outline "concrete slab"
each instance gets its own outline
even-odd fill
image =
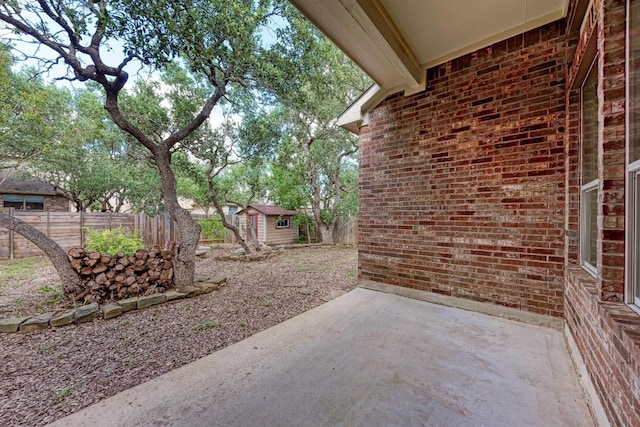
[[[413,426],[594,426],[593,421],[568,353],[561,331],[369,290],[360,288],[209,356],[114,396],[52,424],[56,426],[119,426],[142,425],[184,426],[389,426],[394,425]]]

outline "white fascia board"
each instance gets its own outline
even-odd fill
[[[421,91],[425,89],[420,87],[416,88],[412,91],[404,85],[389,89],[384,89],[376,84],[371,86],[342,113],[337,120],[337,124],[347,130],[355,134],[359,134],[360,127],[368,124],[368,113],[372,110],[389,95],[400,92],[404,92],[405,97]]]
[[[416,56],[378,0],[288,0],[331,40],[378,84],[382,87],[396,87],[400,85],[409,88],[424,87],[425,82],[423,70]]]
[[[367,112],[364,108],[372,99],[377,98],[377,94],[381,91],[380,85],[373,84],[359,97],[338,117],[337,122],[338,125],[355,134],[359,134],[359,128],[363,123]]]

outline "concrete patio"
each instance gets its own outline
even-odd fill
[[[144,425],[199,426],[577,426],[594,426],[584,393],[570,359],[562,332],[557,329],[529,324],[361,288],[350,293],[211,355],[112,397],[52,424],[58,426],[121,426]]]

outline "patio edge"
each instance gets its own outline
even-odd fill
[[[579,377],[579,381],[583,389],[587,401],[587,405],[591,411],[592,418],[598,427],[611,427],[603,405],[599,398],[594,385],[579,351],[576,343],[568,324],[565,321],[563,332],[566,344],[574,369]]]
[[[492,316],[521,322],[562,331],[564,323],[563,319],[534,313],[526,312],[518,309],[482,302],[461,298],[443,295],[421,290],[414,289],[368,280],[359,280],[359,287],[370,290],[393,294],[423,301],[480,313]]]

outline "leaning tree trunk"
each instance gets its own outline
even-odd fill
[[[223,226],[233,232],[237,242],[239,243],[245,252],[245,254],[250,254],[251,251],[245,240],[241,235],[239,229],[235,226],[227,221],[221,206],[218,199],[211,179],[208,179],[208,185],[209,195],[221,218]]]
[[[22,221],[4,212],[0,211],[0,225],[8,229],[13,231],[31,242],[43,251],[51,261],[58,273],[63,284],[66,294],[68,289],[73,289],[81,286],[81,281],[76,271],[71,267],[69,259],[65,251],[54,241],[39,230],[29,224]]]
[[[178,238],[174,260],[174,281],[177,288],[193,285],[195,278],[195,253],[199,239],[200,239],[201,227],[197,221],[191,216],[190,212],[180,206],[177,199],[176,190],[176,180],[170,164],[170,154],[167,148],[166,150],[158,150],[154,157],[159,170],[162,183],[162,194],[164,205],[172,218],[176,222]]]
[[[221,208],[217,199],[214,199],[214,203],[220,215],[223,226],[233,232],[237,242],[239,243],[245,252],[245,254],[250,254],[251,250],[247,244],[244,238],[242,237],[238,228],[232,224],[228,222]]]

